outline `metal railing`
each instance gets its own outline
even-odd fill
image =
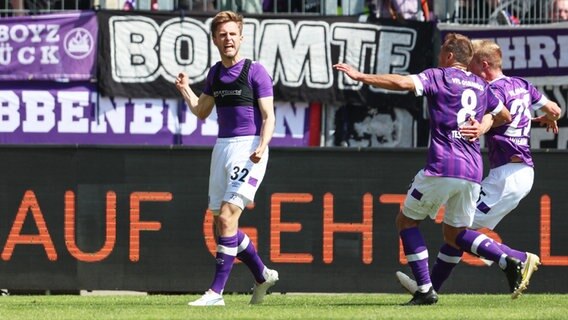
[[[490,25],[528,25],[555,22],[553,10],[559,10],[552,7],[552,0],[508,0],[504,1],[496,0],[456,0],[454,15],[448,18],[448,22],[452,22],[461,24]]]
[[[261,14],[265,13],[276,14],[335,15],[355,15],[368,14],[369,7],[373,7],[373,3],[380,0],[313,0],[134,0],[134,10],[183,10],[197,12],[214,12],[222,10],[231,10],[253,14]],[[559,11],[568,9],[558,9],[552,5],[552,1],[565,1],[568,6],[568,0],[432,0],[436,19],[440,21],[461,24],[486,25],[526,25],[556,22]],[[69,10],[84,10],[93,8],[108,9],[123,9],[126,0],[0,0],[0,16],[30,15]]]
[[[86,10],[93,7],[92,0],[0,0],[0,15],[5,16],[33,15],[60,11],[77,10]]]

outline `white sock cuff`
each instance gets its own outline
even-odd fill
[[[229,247],[221,245],[217,245],[217,251],[218,253],[222,253],[231,256],[236,256],[237,254],[237,247]]]
[[[243,240],[241,242],[238,246],[238,248],[237,253],[241,253],[243,251],[249,246],[250,242],[250,238],[245,234]]]
[[[458,264],[461,260],[461,256],[450,256],[443,253],[439,252],[437,258],[444,262],[454,264]]]
[[[471,252],[477,255],[479,255],[477,251],[478,248],[481,243],[486,240],[490,240],[491,239],[486,236],[487,235],[481,234],[479,236],[475,238],[471,246]]]
[[[423,251],[412,254],[407,254],[406,257],[408,261],[408,262],[412,262],[428,259],[429,255],[427,250],[423,250]]]

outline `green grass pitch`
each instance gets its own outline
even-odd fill
[[[266,297],[264,304],[252,306],[248,304],[251,295],[237,294],[225,294],[226,307],[188,307],[187,302],[200,297],[196,295],[142,295],[132,296],[124,295],[90,296],[68,295],[4,296],[0,297],[0,314],[2,319],[18,320],[93,319],[109,320],[114,319],[120,320],[127,319],[139,320],[144,319],[201,319],[263,319],[434,319],[515,319],[568,319],[568,294],[526,294],[515,300],[510,299],[510,295],[448,294],[441,294],[438,304],[431,306],[408,307],[399,305],[411,299],[409,295],[399,294],[283,294],[275,293]]]

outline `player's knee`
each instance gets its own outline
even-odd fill
[[[216,220],[216,226],[220,234],[224,234],[225,232],[233,227],[234,221],[233,222],[234,219],[230,216],[232,215],[224,214],[220,214]]]
[[[443,226],[443,234],[444,242],[456,248],[460,248],[459,247],[456,242],[456,241],[458,234],[462,232],[465,228],[463,227],[454,227],[444,223]]]
[[[412,219],[405,216],[402,211],[399,211],[395,220],[396,227],[399,232],[405,229],[406,229],[418,226],[418,221]]]

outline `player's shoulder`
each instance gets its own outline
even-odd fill
[[[531,82],[524,78],[515,76],[503,76],[491,82],[491,87],[494,89],[506,89],[510,90],[512,88],[522,88],[528,90],[535,86]]]
[[[219,69],[221,65],[222,67],[222,62],[220,61],[218,61],[210,67],[210,72],[211,72],[218,69],[218,67]]]
[[[255,60],[251,60],[251,64],[250,67],[251,73],[257,73],[259,72],[264,73],[268,73],[267,70],[264,65],[260,62]]]
[[[534,86],[533,85],[531,82],[526,79],[522,77],[514,76],[512,76],[508,78],[512,79],[510,80],[521,84],[526,88]]]
[[[251,67],[255,67],[264,68],[264,65],[260,62],[256,60],[249,59],[251,62]]]

